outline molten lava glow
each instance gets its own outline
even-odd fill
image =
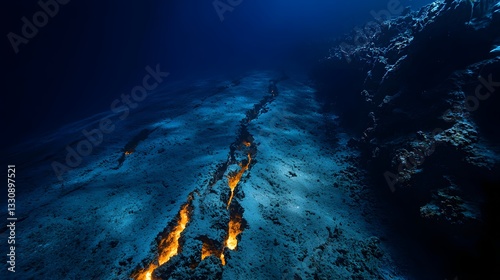
[[[223,266],[227,265],[226,264],[225,257],[223,253],[221,253],[220,256],[221,261]]]
[[[241,170],[239,172],[228,178],[228,184],[230,188],[231,192],[231,193],[230,197],[228,201],[227,207],[228,209],[230,205],[234,195],[234,190],[241,179],[242,176],[246,170],[248,170],[250,164],[252,159],[250,154],[248,154],[248,161],[246,165],[242,166],[241,165]]]
[[[202,260],[209,256],[213,253],[210,247],[207,243],[204,242],[202,246],[202,254],[201,258]]]
[[[219,259],[221,260],[223,266],[224,265],[226,264],[224,254],[218,250],[212,247],[208,244],[204,242],[202,246],[202,254],[201,258],[202,260],[209,256],[214,255],[219,255]]]
[[[232,250],[236,249],[237,245],[238,242],[237,237],[241,232],[242,234],[241,223],[241,216],[237,215],[235,217],[230,220],[229,225],[228,233],[228,237],[226,241],[226,247]]]
[[[179,240],[184,229],[189,221],[189,201],[181,209],[179,213],[179,220],[177,224],[167,237],[161,240],[158,247],[159,252],[159,256],[157,262],[151,263],[147,269],[144,269],[135,275],[131,276],[136,280],[152,280],[152,275],[155,269],[160,266],[169,261],[171,257],[177,255],[179,248]]]
[[[135,280],[152,280],[152,275],[153,271],[157,268],[157,265],[153,264],[149,264],[151,265],[146,269],[140,271],[137,275],[133,276]]]
[[[182,208],[179,214],[180,215],[180,219],[178,223],[171,233],[164,239],[160,241],[159,248],[160,252],[159,253],[158,262],[160,266],[165,263],[169,261],[171,257],[175,256],[178,252],[179,246],[179,241],[181,234],[186,227],[186,226],[189,221],[189,213],[188,208],[189,204],[185,204]]]

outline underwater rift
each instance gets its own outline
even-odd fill
[[[261,1],[151,1],[121,4],[44,0],[6,3],[4,42],[6,46],[4,111],[7,117],[0,148],[6,172],[6,191],[0,201],[0,241],[4,264],[0,279],[130,279],[135,280],[200,279],[493,279],[498,267],[500,238],[495,230],[500,212],[500,97],[500,2],[491,0],[385,0],[352,2],[291,0]]]
[[[257,153],[256,145],[252,145],[253,137],[248,131],[247,127],[250,122],[258,117],[260,114],[265,113],[264,109],[278,94],[275,81],[271,81],[271,88],[261,101],[246,112],[245,117],[240,123],[237,136],[237,140],[230,145],[230,151],[227,162],[223,164],[219,164],[214,174],[227,173],[227,186],[229,186],[230,193],[226,204],[225,211],[221,209],[222,215],[227,211],[229,219],[227,226],[225,240],[220,243],[205,236],[198,237],[195,239],[202,241],[201,252],[201,259],[192,263],[188,266],[192,269],[196,268],[204,259],[211,256],[219,257],[221,265],[226,266],[225,248],[236,251],[238,242],[238,237],[243,231],[246,223],[243,219],[243,210],[240,204],[231,205],[236,192],[236,188],[240,183],[244,174],[250,169],[252,162],[252,154],[254,157]],[[181,251],[181,235],[188,225],[189,221],[193,219],[191,209],[194,200],[201,199],[200,194],[201,190],[197,190],[190,195],[187,203],[183,205],[178,215],[177,220],[170,229],[165,229],[158,237],[158,250],[156,259],[144,267],[139,267],[136,271],[132,273],[131,278],[138,280],[149,280],[158,278],[155,274],[155,270],[166,263]],[[149,134],[154,131],[143,130],[131,140],[127,143],[125,151],[134,151],[139,141],[146,139]],[[240,169],[236,171],[228,171],[232,166],[237,157],[241,157],[245,153],[247,158],[236,164]],[[222,178],[212,176],[210,183],[206,188],[210,191]],[[198,218],[204,220],[203,216]]]
[[[157,267],[162,265],[169,261],[171,258],[179,253],[180,249],[179,238],[180,240],[181,235],[189,221],[189,202],[183,206],[179,213],[179,217],[177,223],[172,230],[168,233],[166,237],[161,239],[158,245],[158,258],[146,268],[142,269],[132,274],[131,277],[137,280],[149,280],[153,279],[152,275],[154,271]]]

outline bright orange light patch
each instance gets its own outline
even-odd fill
[[[207,257],[212,255],[212,251],[209,245],[208,244],[204,242],[202,245],[202,254],[201,258],[202,260],[206,258]]]
[[[243,143],[246,147],[250,147],[251,145],[251,143],[247,141],[243,141]]]
[[[241,232],[242,234],[241,223],[241,217],[240,215],[236,215],[235,217],[230,220],[229,225],[228,233],[228,237],[226,240],[226,247],[232,250],[236,249],[237,245],[238,242],[237,237]]]
[[[146,269],[141,270],[136,276],[132,275],[132,278],[133,276],[135,280],[151,280],[153,271],[157,268],[157,265],[153,264],[150,264],[148,268]]]
[[[133,153],[133,151],[125,151],[124,153],[125,155],[129,155]]]
[[[161,240],[158,247],[159,252],[159,256],[157,261],[150,264],[148,268],[140,271],[135,275],[131,276],[136,280],[152,280],[152,274],[157,267],[162,265],[170,260],[170,258],[178,254],[179,248],[179,240],[184,229],[189,221],[189,201],[181,209],[179,213],[179,220],[177,224],[167,237]]]
[[[252,159],[250,154],[248,154],[248,161],[246,165],[240,165],[241,167],[240,171],[232,176],[228,178],[228,184],[230,188],[231,192],[231,193],[230,197],[228,201],[227,207],[228,209],[230,205],[234,195],[234,190],[241,179],[242,176],[246,170],[248,170],[250,164]]]
[[[160,266],[165,263],[169,261],[170,258],[174,256],[178,253],[179,245],[179,241],[181,234],[186,227],[187,223],[189,222],[188,209],[189,204],[185,204],[182,208],[179,214],[180,215],[180,219],[177,225],[169,235],[164,239],[160,241],[159,248],[161,251],[158,260]]]
[[[221,258],[222,265],[226,265],[225,257],[223,253],[220,254],[220,260]]]
[[[224,254],[218,250],[212,247],[207,243],[203,242],[202,249],[202,254],[201,259],[203,260],[207,257],[213,255],[217,256],[218,254],[221,261],[223,266],[224,265],[226,264]]]

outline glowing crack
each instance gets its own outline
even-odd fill
[[[237,185],[240,181],[242,176],[246,170],[248,170],[250,164],[252,159],[250,153],[248,155],[248,160],[247,164],[244,165],[240,164],[241,168],[240,171],[233,175],[228,178],[228,184],[230,188],[231,192],[230,197],[227,204],[227,209],[229,209],[229,207],[234,196],[234,191]]]
[[[235,214],[230,220],[228,228],[228,236],[225,243],[226,247],[230,249],[231,250],[235,250],[237,246],[238,243],[237,236],[244,231],[241,229],[242,224],[241,222],[242,218],[240,214]]]
[[[158,256],[157,260],[153,261],[147,268],[142,269],[136,273],[132,274],[132,278],[136,280],[152,280],[152,275],[155,269],[169,261],[172,257],[178,254],[180,245],[179,242],[181,235],[189,221],[189,206],[190,200],[187,203],[183,205],[179,213],[179,218],[177,224],[168,235],[159,242],[158,249]]]
[[[218,256],[222,263],[222,265],[225,265],[226,264],[225,259],[225,255],[224,257],[223,251],[213,247],[214,246],[206,242],[203,242],[201,260],[203,260],[207,257],[214,255],[214,256]]]

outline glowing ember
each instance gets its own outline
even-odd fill
[[[222,265],[226,265],[225,257],[223,253],[220,254],[220,260],[221,258]]]
[[[212,249],[208,244],[204,242],[202,246],[202,254],[201,258],[202,260],[209,256],[213,255],[213,253]]]
[[[231,192],[231,193],[230,197],[228,201],[227,207],[228,209],[230,205],[234,195],[234,190],[241,179],[242,176],[246,170],[248,170],[250,164],[252,159],[250,154],[248,154],[248,161],[246,165],[242,166],[241,165],[241,170],[239,172],[228,178],[228,184],[230,188]]]
[[[186,227],[187,223],[189,222],[188,209],[189,204],[185,204],[182,208],[179,214],[180,215],[180,219],[177,225],[170,234],[166,238],[161,241],[159,245],[160,253],[158,260],[159,264],[161,265],[169,261],[171,257],[175,256],[178,252],[179,246],[179,241],[181,234]]]
[[[224,255],[221,251],[214,248],[207,243],[205,242],[203,242],[202,249],[202,254],[201,258],[202,260],[212,255],[216,255],[215,256],[219,255],[219,259],[221,260],[223,266],[224,265],[226,264]]]
[[[153,272],[158,266],[154,264],[150,264],[150,266],[146,269],[142,270],[136,275],[134,276],[133,274],[132,277],[136,280],[151,280],[152,278],[152,274]]]
[[[179,248],[179,241],[181,234],[184,230],[186,226],[189,221],[189,201],[181,209],[179,213],[179,220],[177,224],[170,233],[169,233],[167,237],[161,240],[158,247],[159,252],[159,256],[157,260],[150,264],[148,268],[140,271],[136,274],[131,276],[136,280],[152,280],[152,274],[157,267],[162,265],[170,260],[174,256],[178,254]]]
[[[229,221],[228,237],[226,241],[226,247],[232,250],[236,249],[237,245],[238,242],[237,237],[241,232],[242,234],[241,223],[241,217],[240,215],[236,215]]]

